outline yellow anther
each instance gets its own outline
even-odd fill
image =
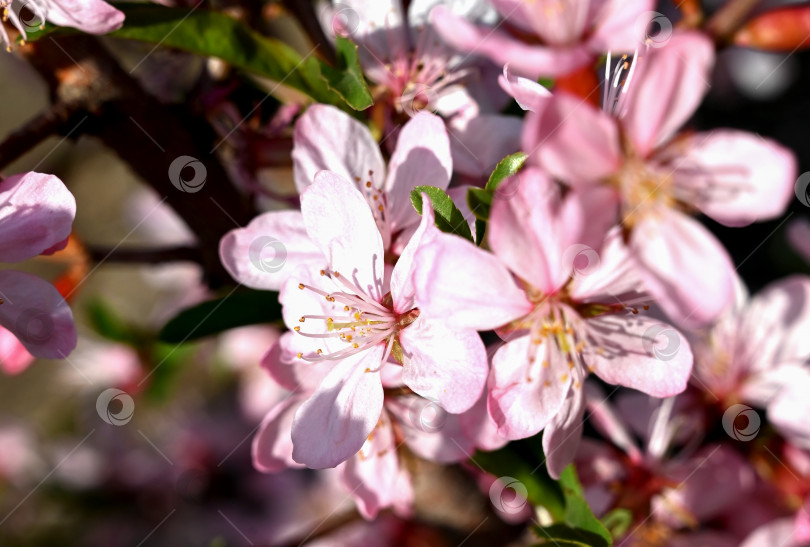
[[[303,283],[299,283],[298,288],[302,290],[306,287],[305,286]]]
[[[303,354],[304,353],[300,352],[297,354],[297,358],[301,359],[302,357],[303,359]]]
[[[562,376],[561,374],[561,381],[564,383],[568,381],[568,376],[567,374],[563,374]]]
[[[305,321],[305,317],[301,316],[303,317],[299,318],[299,322],[304,323]]]
[[[542,363],[542,367],[545,369],[549,368],[550,364],[548,360],[544,360]]]
[[[317,354],[320,355],[323,353],[323,350],[319,348],[316,351]]]
[[[294,329],[294,331],[298,332],[300,331],[300,327],[299,326],[295,326]]]
[[[356,343],[353,343],[352,346],[355,350],[356,349],[360,346]]]
[[[326,274],[325,270],[321,269],[319,273],[320,273],[321,276],[325,276]]]

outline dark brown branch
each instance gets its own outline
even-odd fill
[[[88,36],[71,36],[38,41],[19,49],[50,85],[52,102],[69,104],[86,112],[88,117],[81,127],[82,132],[97,137],[108,147],[116,152],[144,182],[150,186],[177,212],[196,235],[200,243],[201,260],[211,286],[219,286],[230,278],[218,258],[218,245],[222,236],[233,227],[245,225],[254,215],[252,208],[234,189],[224,168],[213,151],[217,137],[201,116],[170,109],[145,92],[137,81],[123,69],[96,38]],[[169,178],[169,166],[181,156],[190,156],[203,165],[206,175],[205,184],[191,192],[178,189]],[[184,178],[189,181],[194,175],[186,168]]]
[[[705,29],[708,34],[713,37],[716,43],[723,45],[730,43],[735,33],[745,25],[751,12],[760,4],[761,0],[731,0],[722,6],[711,18],[707,23]]]
[[[202,254],[198,248],[192,247],[178,247],[162,249],[145,249],[115,248],[109,249],[88,247],[87,251],[94,262],[107,262],[141,264],[159,264],[171,262],[192,262],[203,265],[203,260]]]
[[[9,135],[0,145],[0,169],[4,168],[50,136],[58,134],[67,134],[71,128],[75,126],[78,121],[80,112],[74,106],[61,102],[57,102],[48,109],[39,114],[24,124],[20,128]]]

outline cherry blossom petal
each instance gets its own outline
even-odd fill
[[[810,371],[805,366],[799,374],[794,374],[791,382],[786,385],[779,392],[767,409],[768,420],[788,439],[794,444],[810,450],[810,426],[806,418],[810,412],[810,400],[806,397],[810,386]]]
[[[594,31],[587,43],[594,53],[598,55],[609,51],[613,53],[632,53],[643,44],[649,18],[648,13],[653,12],[656,4],[655,0],[636,0],[632,2],[627,2],[623,0],[609,0],[595,3],[601,5]]]
[[[660,48],[651,50],[646,57],[640,60],[636,75],[630,85],[627,100],[628,109],[622,121],[623,126],[639,154],[646,156],[656,147],[665,142],[688,120],[697,108],[709,87],[709,81],[714,63],[714,45],[706,35],[695,32],[686,31],[674,33],[667,44]]]
[[[525,44],[504,32],[485,25],[475,25],[456,15],[445,6],[438,6],[430,13],[434,26],[444,41],[458,50],[487,57],[498,65],[510,64],[515,71],[533,79],[541,75],[548,77],[555,77],[569,73],[583,66],[592,58],[584,45],[576,45],[569,47],[549,47]]]
[[[686,153],[673,174],[676,186],[687,196],[691,194],[695,196],[691,202],[716,221],[732,227],[747,225],[753,222],[772,219],[781,215],[794,195],[794,184],[797,177],[797,165],[795,156],[791,151],[772,141],[747,132],[727,130],[717,130],[710,133],[699,133],[688,138],[683,144],[679,141],[677,146],[686,147]]]
[[[422,219],[417,229],[402,252],[394,267],[390,280],[390,287],[394,311],[401,314],[406,313],[415,307],[415,289],[413,279],[414,258],[420,246],[432,240],[439,232],[435,225],[435,216],[430,199],[423,192],[422,196],[423,204]]]
[[[810,338],[807,334],[810,330],[810,277],[795,275],[773,283],[765,288],[752,299],[741,320],[739,327],[740,350],[736,357],[752,364],[752,372],[766,370],[789,364],[800,365],[810,359]]]
[[[687,326],[698,326],[716,319],[731,302],[734,296],[734,268],[726,250],[708,230],[695,220],[673,210],[661,208],[644,216],[634,228],[630,241],[630,248],[637,260],[639,272],[646,287],[667,314],[679,324]]]
[[[561,408],[544,430],[542,443],[546,460],[546,466],[551,477],[557,480],[565,468],[573,461],[582,435],[584,409],[585,409],[583,392],[579,389],[570,389]]]
[[[317,104],[308,108],[295,124],[293,140],[294,144],[292,154],[294,179],[299,193],[303,193],[314,181],[315,175],[322,170],[328,170],[338,174],[347,180],[357,182],[355,176],[360,178],[359,185],[369,180],[369,171],[373,172],[373,182],[380,188],[385,178],[385,165],[378,145],[365,125],[333,106]]]
[[[76,211],[75,199],[59,178],[51,175],[29,172],[8,177],[0,181],[0,258],[5,262],[18,262],[35,256],[51,249],[65,240],[70,234]]]
[[[546,100],[552,96],[550,91],[547,88],[533,80],[516,75],[511,69],[509,64],[505,64],[503,68],[503,74],[499,76],[498,82],[502,89],[508,94],[513,97],[520,107],[524,110],[534,112],[539,112],[542,108]]]
[[[429,320],[420,316],[415,322],[400,331],[399,338],[403,353],[403,382],[417,394],[437,402],[448,412],[455,414],[468,410],[479,398],[486,383],[488,372],[488,365],[485,347],[478,333],[473,330],[461,330],[448,328],[439,320]]]
[[[295,392],[311,393],[315,390],[332,368],[333,364],[329,361],[311,362],[297,358],[298,353],[311,354],[316,350],[320,341],[304,337],[292,331],[288,331],[279,338],[261,359],[261,366],[269,373],[273,380],[286,389]]]
[[[457,236],[440,233],[431,241],[423,245],[416,254],[414,270],[414,284],[416,288],[416,304],[426,318],[435,318],[444,321],[449,328],[467,328],[479,330],[486,330],[501,326],[529,312],[533,308],[525,294],[517,285],[509,272],[494,255],[480,249],[473,244]]]
[[[489,244],[497,256],[513,273],[533,286],[547,294],[553,293],[569,280],[573,265],[566,262],[565,249],[578,242],[584,223],[582,206],[572,194],[563,201],[557,187],[540,169],[529,167],[501,182],[501,188],[514,188],[514,194],[496,193],[491,210],[487,236]]]
[[[407,445],[415,454],[427,460],[445,463],[467,460],[476,451],[473,443],[463,432],[458,415],[448,414],[439,406],[430,400],[413,395],[393,398],[386,402],[386,407],[392,415],[397,418]]]
[[[326,258],[321,251],[308,237],[301,213],[297,211],[266,212],[256,217],[245,227],[232,230],[221,239],[219,250],[220,258],[226,269],[236,281],[254,289],[265,290],[278,290],[291,271],[300,266],[305,265],[318,270],[326,264]]]
[[[589,333],[592,339],[593,348],[586,347],[586,362],[602,380],[608,383],[632,388],[656,397],[667,397],[681,393],[685,388],[692,370],[693,356],[688,341],[681,333],[671,326],[643,315],[605,315],[588,320]]]
[[[307,232],[310,238],[327,258],[331,269],[346,277],[367,294],[378,301],[382,299],[383,259],[384,253],[382,237],[365,199],[354,185],[340,175],[327,171],[320,171],[315,178],[315,182],[301,197],[301,208]]]
[[[482,450],[490,451],[499,449],[508,443],[507,439],[498,434],[498,428],[496,424],[489,414],[487,406],[488,393],[485,391],[476,403],[467,411],[458,416],[459,423],[466,437],[471,440],[474,446]]]
[[[0,306],[0,325],[11,331],[29,352],[36,357],[58,359],[65,358],[77,345],[77,334],[71,309],[53,285],[31,274],[10,270],[0,271],[0,292],[3,302]]]
[[[124,21],[125,15],[104,0],[48,0],[47,5],[47,16],[48,22],[61,26],[73,27],[91,34],[104,34],[119,29]]]
[[[545,169],[549,174],[574,186],[596,182],[619,169],[622,161],[616,122],[606,114],[590,105],[586,100],[577,98],[565,92],[560,92],[547,100],[541,113],[529,113],[526,118],[523,136],[523,151],[530,154],[529,161]]]
[[[302,401],[301,397],[290,397],[278,403],[265,417],[260,424],[258,432],[253,438],[251,451],[253,464],[255,468],[262,472],[273,473],[281,471],[287,468],[300,468],[305,467],[292,459],[293,445],[290,435],[294,415]]]
[[[389,200],[388,207],[392,232],[418,222],[419,218],[411,202],[411,191],[418,185],[430,185],[445,189],[449,184],[453,166],[448,135],[442,118],[424,111],[417,114],[403,126],[398,137],[397,143],[389,164],[389,172],[385,185]]]
[[[489,114],[484,114],[462,122],[451,120],[448,127],[452,138],[450,142],[453,158],[453,166],[456,172],[474,177],[488,177],[501,159],[520,150],[521,129],[524,122],[518,117]]]
[[[383,404],[383,392],[379,371],[384,348],[380,344],[335,363],[332,371],[327,375],[314,393],[301,406],[296,413],[292,428],[293,459],[311,468],[320,469],[336,466],[358,452],[378,422]]]
[[[400,467],[393,430],[387,413],[383,413],[378,425],[357,455],[347,461],[342,470],[342,482],[355,499],[361,514],[365,519],[373,519],[382,508],[399,505],[411,505],[413,497],[409,480],[402,480],[404,474],[407,478],[407,472]]]
[[[33,355],[27,351],[25,347],[12,332],[0,326],[0,370],[7,374],[12,375],[20,373],[28,367],[35,359]]]
[[[549,344],[542,344],[535,350],[534,361],[530,363],[530,336],[523,336],[508,342],[497,351],[493,357],[488,406],[491,416],[499,427],[498,432],[501,436],[513,440],[532,436],[547,426],[561,410],[573,380],[557,351],[548,352]],[[542,366],[544,362],[548,363],[548,367]]]

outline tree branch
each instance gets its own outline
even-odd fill
[[[58,134],[66,134],[71,127],[75,127],[80,112],[72,105],[61,102],[57,102],[27,122],[17,130],[8,135],[0,145],[0,169],[4,168],[50,136]]]

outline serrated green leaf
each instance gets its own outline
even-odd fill
[[[220,12],[204,9],[173,8],[145,3],[117,3],[116,7],[125,13],[125,24],[108,36],[140,41],[221,59],[233,66],[274,81],[302,92],[316,101],[354,109],[363,109],[373,104],[359,65],[356,48],[349,40],[342,39],[337,42],[339,66],[331,67],[309,55],[304,57],[282,41],[261,35],[243,23]],[[33,41],[49,35],[74,33],[75,30],[46,25],[44,29],[29,33],[29,40]]]
[[[336,52],[338,63],[336,69],[325,64],[321,66],[321,70],[330,88],[341,96],[348,105],[357,110],[363,110],[373,105],[373,99],[364,78],[357,51],[357,45],[345,38],[338,36],[336,42]]]
[[[490,176],[486,185],[485,189],[491,192],[495,192],[503,180],[509,176],[513,175],[519,171],[523,166],[528,156],[522,152],[518,152],[505,157],[498,163]]]
[[[547,526],[533,526],[535,532],[541,540],[537,545],[555,545],[585,547],[606,547],[609,545],[602,537],[587,530],[571,527],[560,523]]]
[[[459,235],[472,242],[473,239],[468,222],[449,196],[444,191],[439,188],[430,186],[417,186],[411,193],[411,199],[415,208],[420,215],[422,214],[422,193],[427,194],[430,199],[434,209],[436,226],[443,232]]]
[[[168,322],[160,332],[159,339],[164,342],[175,344],[194,340],[233,328],[276,321],[281,318],[281,306],[278,300],[278,293],[270,291],[239,290],[229,295],[202,303],[182,311]]]
[[[605,541],[605,545],[612,545],[612,537],[609,531],[593,513],[585,500],[582,487],[577,477],[573,464],[569,464],[560,476],[559,482],[565,499],[565,515],[564,522],[572,528],[582,529],[597,535]]]

